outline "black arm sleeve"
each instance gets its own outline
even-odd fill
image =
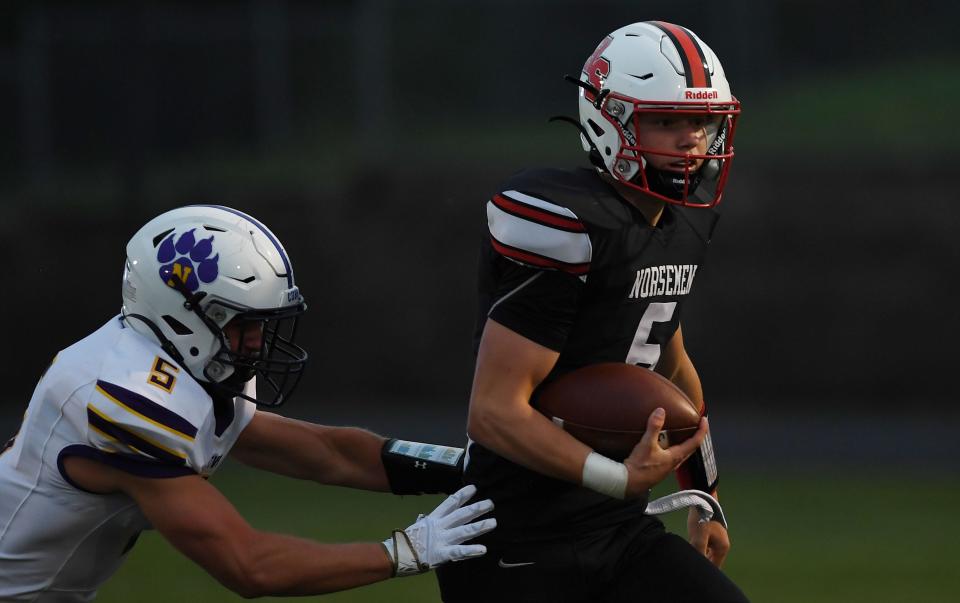
[[[381,455],[383,465],[393,494],[424,494],[443,493],[450,494],[460,489],[463,485],[464,450],[460,448],[394,439],[390,439],[382,446]]]

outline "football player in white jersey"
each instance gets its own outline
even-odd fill
[[[308,354],[294,342],[297,320],[307,307],[295,283],[289,257],[273,233],[251,216],[223,206],[189,206],[167,212],[146,224],[129,242],[122,288],[123,311],[92,334],[59,353],[36,387],[18,434],[0,451],[0,601],[87,602],[118,568],[142,530],[151,527],[228,588],[244,596],[318,594],[422,572],[444,563],[484,554],[484,546],[461,543],[494,528],[495,519],[473,521],[493,508],[489,500],[461,506],[475,494],[472,486],[456,491],[431,513],[379,543],[326,544],[255,530],[207,479],[228,454],[253,467],[321,483],[400,493],[454,491],[460,484],[463,450],[383,438],[361,429],[323,426],[289,419],[256,408],[278,405],[288,398],[301,377]]]

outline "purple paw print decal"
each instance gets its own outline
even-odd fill
[[[213,250],[213,236],[203,240],[197,241],[194,235],[194,228],[177,237],[176,232],[169,235],[159,246],[157,252],[157,259],[161,264],[159,271],[159,276],[168,286],[176,288],[175,279],[179,280],[191,293],[196,291],[201,283],[211,283],[218,275],[218,254],[213,257],[209,257]]]

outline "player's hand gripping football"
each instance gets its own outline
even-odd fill
[[[496,519],[490,518],[475,522],[473,520],[491,511],[495,505],[488,498],[463,507],[464,503],[476,494],[476,486],[468,485],[449,496],[427,516],[421,515],[414,524],[404,530],[394,530],[393,536],[383,542],[394,568],[394,576],[408,576],[425,572],[443,563],[481,556],[486,553],[486,546],[478,544],[462,545],[463,542],[489,532],[496,527]]]
[[[663,480],[700,446],[708,430],[707,418],[703,417],[696,432],[687,440],[664,449],[658,444],[659,436],[666,416],[663,408],[657,408],[649,416],[644,435],[624,461],[628,471],[626,498],[635,498],[645,496],[652,487]]]

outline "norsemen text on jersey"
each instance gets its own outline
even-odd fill
[[[689,294],[692,288],[694,278],[698,265],[694,264],[684,264],[680,265],[664,265],[645,268],[637,271],[636,279],[627,299],[643,298],[666,295],[671,296]]]

